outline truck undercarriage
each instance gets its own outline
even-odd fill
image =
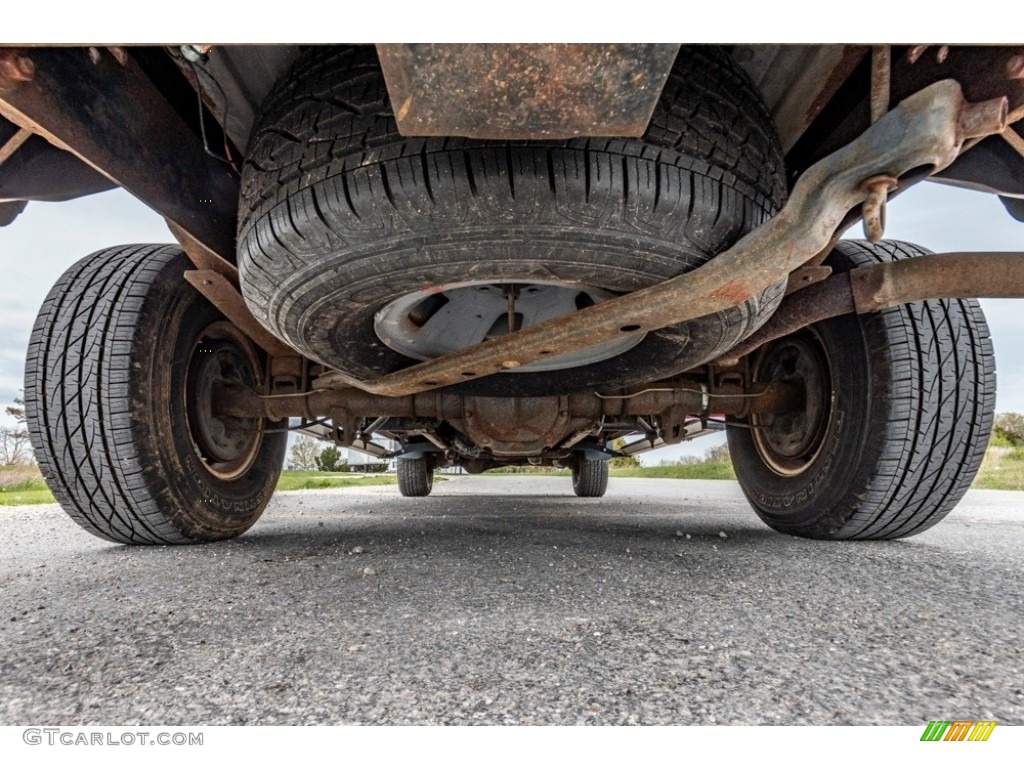
[[[884,239],[886,201],[924,178],[999,195],[1010,215],[1024,221],[1024,48],[919,46],[403,45],[317,47],[184,45],[165,47],[0,49],[0,223],[11,223],[27,201],[64,199],[121,185],[164,217],[178,245],[111,248],[79,261],[54,288],[36,324],[26,374],[26,401],[39,463],[65,510],[92,533],[126,543],[206,541],[240,534],[262,513],[281,467],[287,419],[304,432],[381,457],[397,456],[403,494],[426,495],[435,468],[458,465],[472,472],[523,463],[570,467],[578,496],[601,496],[607,484],[607,461],[726,429],[739,480],[757,513],[776,530],[819,538],[895,538],[929,528],[955,505],[976,473],[991,428],[995,381],[990,341],[976,297],[1024,297],[1020,253],[935,253]],[[839,240],[856,223],[865,229],[863,242]],[[375,435],[400,444],[392,454]]]

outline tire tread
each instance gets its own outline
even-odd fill
[[[401,495],[408,497],[424,497],[429,495],[432,489],[433,481],[432,476],[433,468],[425,457],[418,458],[401,458],[397,460],[396,465],[397,481]]]
[[[609,478],[609,462],[605,460],[591,460],[580,456],[573,468],[572,473],[573,487],[575,494],[579,497],[599,498],[606,494]]]
[[[779,487],[760,477],[761,463],[747,436],[731,428],[729,438],[740,483],[757,512],[769,526],[786,533],[824,539],[896,539],[923,532],[943,519],[963,497],[980,467],[993,425],[996,381],[992,343],[979,302],[973,299],[944,299],[910,303],[868,315],[825,321],[830,324],[844,323],[845,335],[837,331],[832,335],[853,350],[858,327],[870,378],[865,430],[850,430],[845,439],[862,441],[850,474],[842,487],[827,486],[830,481],[818,481],[819,496],[798,514],[778,515],[771,503],[758,501],[759,493],[779,494]],[[826,263],[839,273],[862,266],[916,257],[929,251],[908,243],[887,240],[873,245],[862,241],[841,241]],[[793,481],[794,492],[807,482],[803,476]],[[827,496],[821,495],[824,486],[832,487]]]
[[[186,531],[168,506],[161,470],[133,410],[134,357],[132,351],[137,329],[152,313],[154,288],[164,284],[184,256],[177,246],[129,245],[98,251],[75,264],[57,281],[45,300],[32,331],[26,361],[25,398],[28,427],[38,464],[56,500],[76,523],[100,538],[121,543],[144,544],[179,544],[207,540],[194,532]]]

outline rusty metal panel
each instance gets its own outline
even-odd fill
[[[71,152],[181,228],[211,250],[233,263],[239,178],[229,167],[205,153],[202,143],[132,59],[126,56],[123,64],[111,56],[92,61],[86,48],[35,48],[18,55],[23,80],[10,80],[0,92],[0,115]]]
[[[562,139],[577,136],[641,136],[645,131],[678,51],[679,45],[605,44],[380,44],[377,48],[400,132],[407,136],[459,136],[483,139]]]

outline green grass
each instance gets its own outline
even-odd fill
[[[698,463],[681,465],[620,468],[611,468],[610,473],[612,477],[688,479],[713,480],[734,480],[736,476],[730,462],[721,462],[708,461]]]
[[[54,503],[54,498],[47,487],[37,467],[16,465],[0,467],[0,506],[12,506],[30,504]]]
[[[0,467],[0,506],[10,506],[55,503],[55,499],[47,487],[36,467],[13,466],[15,467]],[[277,486],[277,490],[285,491],[307,489],[320,489],[362,486],[391,485],[397,482],[395,475],[373,476],[362,476],[343,473],[324,473],[316,472],[284,471]]]
[[[977,477],[972,487],[982,489],[1007,490],[1024,490],[1024,448],[1013,448],[997,447],[988,449]]]
[[[14,506],[55,503],[55,499],[49,489],[45,487],[41,489],[25,490],[10,490],[8,489],[0,490],[0,506]]]
[[[336,488],[381,485],[391,485],[397,482],[396,475],[363,476],[346,473],[328,473],[312,471],[284,470],[275,489],[281,491]]]

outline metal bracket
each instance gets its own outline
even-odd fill
[[[262,327],[249,310],[237,288],[221,273],[211,270],[191,270],[184,273],[185,279],[202,294],[236,326],[260,347],[273,357],[298,357],[297,352]]]
[[[207,270],[219,273],[235,286],[239,286],[239,275],[237,266],[206,246],[181,227],[169,219],[165,219],[166,225],[192,263],[200,270]]]
[[[951,298],[1005,298],[1024,297],[1024,253],[991,253],[953,253],[924,255],[905,260],[868,265],[835,276],[786,298],[766,324],[718,360],[716,364],[731,364],[763,345],[823,320],[848,314],[866,314],[920,300]]]

